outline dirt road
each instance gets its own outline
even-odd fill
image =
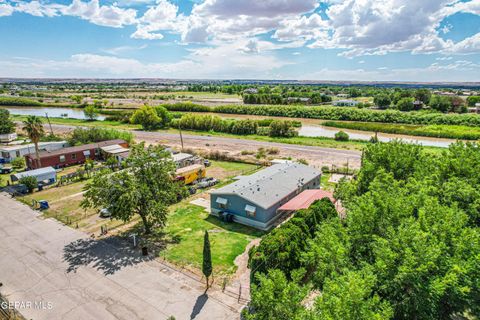
[[[187,148],[224,152],[238,157],[242,151],[248,151],[255,152],[260,148],[278,148],[279,154],[274,157],[280,157],[296,159],[306,159],[310,165],[320,168],[325,165],[345,166],[348,162],[349,167],[354,168],[359,168],[361,153],[357,151],[298,145],[269,142],[232,138],[213,136],[191,135],[183,134],[184,147]],[[159,143],[173,147],[180,148],[181,144],[179,134],[160,132],[132,131],[137,141],[144,141],[150,144]],[[74,126],[62,125],[52,125],[54,132],[59,133],[65,133],[74,129]]]

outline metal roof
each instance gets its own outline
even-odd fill
[[[41,168],[39,169],[22,172],[14,174],[11,175],[13,181],[19,180],[24,177],[31,177],[29,176],[38,177],[52,175],[56,175],[56,170],[52,167],[44,167],[46,168]]]
[[[100,149],[109,154],[116,154],[123,153],[129,151],[129,149],[127,148],[125,148],[118,144],[113,144],[115,145],[104,146],[106,147],[100,147],[102,148]]]
[[[0,147],[0,151],[13,151],[25,149],[32,149],[34,152],[34,146],[36,146],[32,143],[28,143],[30,144],[22,144],[18,145],[4,146]],[[65,141],[53,141],[51,142],[39,142],[39,148],[40,148],[51,145],[59,145],[68,143]]]
[[[70,147],[52,151],[41,151],[39,155],[40,155],[40,158],[67,154],[79,152],[87,150],[95,149],[111,145],[120,144],[124,144],[127,142],[121,139],[117,139],[115,140],[103,141],[101,142]],[[33,156],[35,155],[33,154],[29,154]]]
[[[173,161],[177,162],[181,161],[194,157],[193,155],[186,153],[179,153],[175,154],[172,154]]]
[[[224,194],[237,195],[265,209],[269,208],[280,201],[305,184],[322,175],[319,171],[311,167],[298,163],[284,163],[282,164],[276,164],[253,174],[249,176],[243,176],[238,180],[224,187],[211,192],[211,194],[220,195]]]
[[[282,211],[296,211],[302,209],[308,209],[312,203],[323,198],[329,198],[335,204],[335,200],[332,193],[324,190],[314,189],[305,190],[289,201],[283,205],[277,210]]]

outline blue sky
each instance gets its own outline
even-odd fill
[[[480,0],[325,0],[136,0],[132,1],[66,0],[22,1],[0,0],[0,77],[72,77],[119,78],[138,77],[212,79],[263,79],[417,81],[480,81]]]

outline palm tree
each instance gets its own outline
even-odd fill
[[[43,124],[40,118],[36,116],[28,116],[26,120],[23,123],[24,125],[23,129],[27,134],[30,140],[34,143],[36,156],[37,168],[40,168],[41,164],[39,153],[38,143],[45,133],[44,131]]]

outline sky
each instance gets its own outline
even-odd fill
[[[480,81],[480,0],[180,0],[42,0],[34,1],[0,0],[0,77],[95,78],[236,79],[399,81],[427,82],[436,81],[461,82]]]

